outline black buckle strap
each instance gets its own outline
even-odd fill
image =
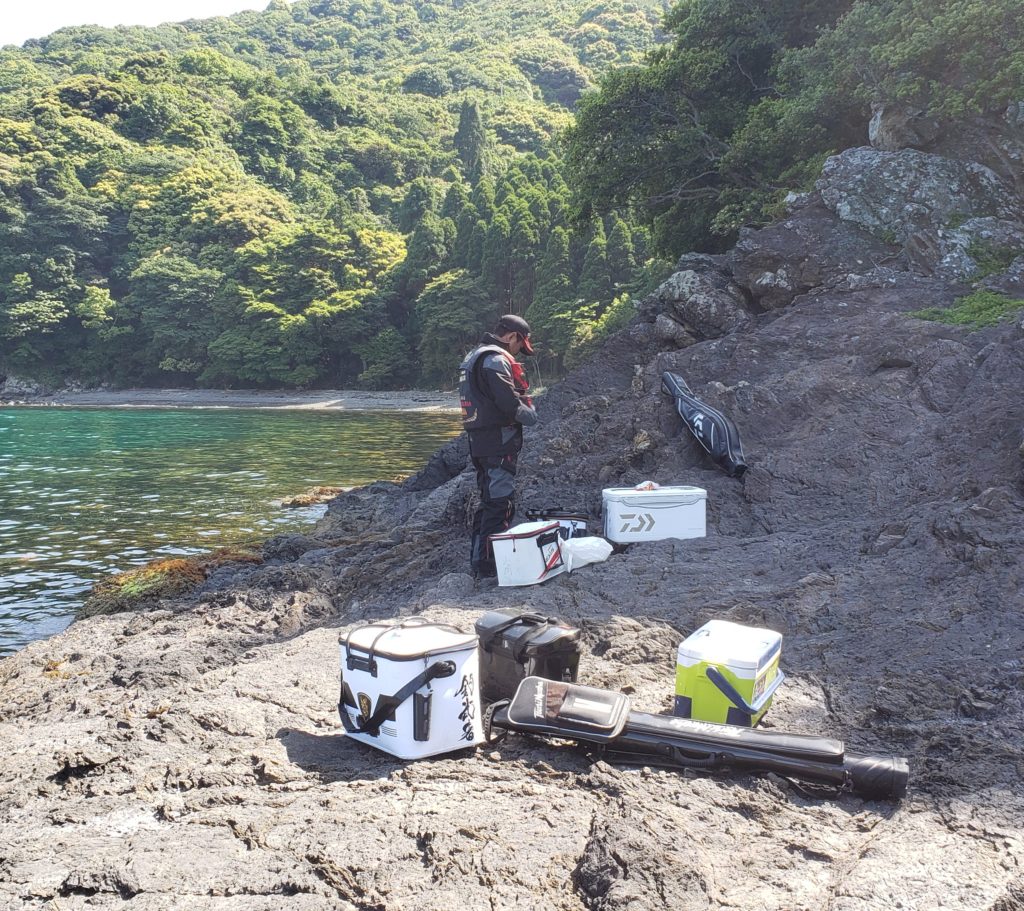
[[[392,712],[426,684],[434,679],[450,677],[455,673],[456,665],[454,661],[446,660],[432,664],[392,695],[378,697],[376,706],[371,716],[356,724],[351,720],[346,710],[344,701],[339,703],[339,713],[344,727],[349,734],[361,734],[368,733],[374,736],[378,736],[381,724]]]

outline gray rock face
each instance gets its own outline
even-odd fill
[[[979,164],[954,160],[911,150],[884,152],[868,148],[850,149],[827,160],[817,187],[824,204],[839,217],[860,227],[877,237],[903,243],[919,232],[933,232],[957,219],[988,217],[1019,220],[1020,202],[994,172]]]
[[[920,271],[947,277],[953,280],[972,278],[987,257],[1012,255],[1016,251],[1024,252],[1024,223],[989,217],[970,219],[956,227],[919,233],[908,239],[905,249],[909,261]]]
[[[815,288],[831,287],[853,275],[865,274],[880,263],[895,259],[899,249],[840,219],[821,204],[802,206],[790,218],[761,230],[744,229],[729,258],[734,280],[746,290],[761,308],[777,309],[788,305],[799,295]]]
[[[741,291],[728,277],[714,267],[712,259],[707,257],[705,262],[697,263],[698,269],[690,268],[675,273],[646,298],[638,303],[638,311],[651,317],[660,314],[678,323],[686,333],[695,338],[702,339],[719,337],[748,323],[751,317]],[[668,341],[672,336],[663,331],[661,336]]]
[[[922,111],[893,104],[874,103],[872,107],[872,115],[868,129],[868,138],[872,147],[881,151],[898,151],[905,148],[926,149],[938,136],[940,127],[937,122],[925,116]]]
[[[34,381],[12,375],[8,375],[0,380],[0,400],[11,400],[28,397],[32,397],[45,394],[46,390],[42,385]]]
[[[1024,195],[1024,109],[1024,102],[1018,101],[1008,105],[1001,117],[976,117],[946,125],[929,149],[934,153],[964,161],[975,161],[991,169],[1014,190],[1018,196]]]
[[[988,234],[1012,243],[1024,230],[1020,201],[994,171],[976,163],[959,161],[910,150],[883,152],[870,149],[853,149],[829,159],[817,184],[823,203],[839,217],[890,243],[901,243],[910,263],[920,271],[954,280],[971,277],[977,267],[967,248]]]
[[[1024,256],[1018,256],[1005,271],[986,278],[982,284],[985,289],[1002,293],[1011,298],[1019,300],[1024,299]]]

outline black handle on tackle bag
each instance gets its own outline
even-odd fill
[[[558,542],[562,537],[557,529],[544,534],[539,535],[536,540],[538,548],[542,548],[552,543]]]
[[[376,678],[378,669],[375,653],[378,641],[390,631],[427,626],[431,626],[457,633],[462,634],[462,630],[450,625],[434,623],[421,617],[415,616],[404,619],[399,623],[374,623],[355,628],[349,632],[345,640],[346,652],[346,666],[348,670],[357,670],[367,672]],[[352,637],[357,630],[379,628],[380,632],[375,636],[366,650],[367,654],[363,657],[353,653]]]
[[[426,684],[433,679],[451,677],[455,672],[456,666],[454,661],[442,661],[433,663],[391,696],[379,696],[376,707],[372,715],[357,726],[349,717],[343,701],[339,702],[339,713],[344,727],[349,734],[360,734],[367,733],[377,737],[381,725],[388,715]]]
[[[529,612],[515,616],[496,625],[479,636],[481,644],[485,649],[502,633],[519,624],[536,626],[545,628],[549,625],[554,625],[558,623],[558,619],[554,617],[546,617],[536,613]]]

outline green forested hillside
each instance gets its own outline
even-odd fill
[[[0,53],[0,372],[115,384],[261,386],[450,384],[459,353],[499,311],[527,313],[553,367],[584,353],[593,340],[628,312],[628,293],[648,283],[659,266],[650,259],[646,232],[616,215],[573,223],[566,181],[551,139],[571,121],[571,107],[611,63],[638,63],[657,40],[662,0],[389,2],[385,0],[274,0],[264,12],[151,28],[72,28]]]

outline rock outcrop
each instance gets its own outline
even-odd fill
[[[906,148],[919,149],[926,149],[936,140],[941,130],[941,125],[918,109],[910,108],[898,104],[874,103],[872,107],[872,115],[868,129],[869,143],[875,148],[881,151],[895,152]]]
[[[762,230],[743,229],[737,244],[730,254],[730,267],[735,281],[747,291],[761,308],[778,309],[788,306],[796,297],[813,289],[833,287],[851,275],[861,275],[884,263],[893,261],[899,253],[898,245],[878,239],[866,231],[837,217],[815,198],[796,210],[788,219]]]
[[[450,444],[415,479],[342,494],[314,533],[269,541],[260,566],[222,567],[193,595],[142,613],[93,618],[0,662],[1,895],[9,908],[256,909],[687,909],[776,908],[870,911],[895,908],[1008,911],[1024,902],[1024,796],[1019,743],[1024,717],[1024,626],[1020,619],[1024,542],[1024,329],[1019,318],[979,332],[913,318],[918,309],[948,305],[969,286],[916,266],[903,245],[958,211],[973,218],[1017,220],[986,171],[856,149],[829,165],[819,198],[806,199],[782,225],[745,235],[731,257],[687,257],[678,276],[641,305],[639,320],[539,401],[542,426],[528,438],[521,469],[520,505],[599,509],[602,487],[653,481],[699,484],[708,490],[708,537],[631,546],[602,563],[527,590],[481,587],[464,573],[474,486],[460,444]],[[371,619],[416,615],[469,627],[481,611],[509,606],[563,616],[584,629],[583,681],[628,692],[641,710],[666,711],[671,705],[674,648],[682,637],[712,616],[772,627],[784,633],[782,664],[789,677],[765,724],[844,738],[851,749],[910,756],[912,791],[900,806],[819,795],[773,775],[713,774],[609,763],[569,747],[512,737],[490,749],[407,764],[345,740],[336,717],[339,628]],[[658,387],[665,368],[683,374],[698,394],[731,415],[741,431],[750,468],[740,483],[709,464]],[[978,175],[950,205],[917,208],[929,188],[897,176],[910,161],[934,176]],[[1019,282],[1020,260],[985,282]]]

